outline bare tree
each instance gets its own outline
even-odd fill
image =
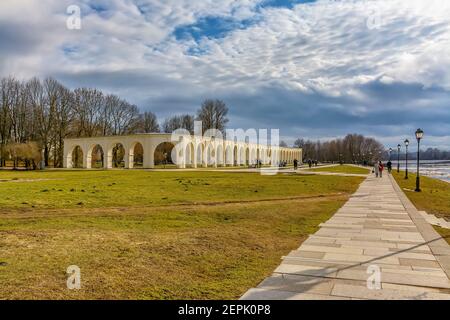
[[[133,133],[134,125],[136,124],[139,113],[138,108],[134,105],[132,105],[123,100],[119,100],[117,105],[112,109],[111,116],[112,116],[111,121],[112,126],[111,135],[122,135],[130,133]]]
[[[138,133],[153,133],[160,132],[160,128],[155,114],[149,111],[148,111],[141,114],[139,116],[139,120],[138,118],[136,129]]]
[[[216,129],[221,131],[224,133],[226,125],[229,121],[227,117],[228,112],[228,108],[224,102],[220,100],[215,100],[207,99],[202,103],[201,107],[197,112],[197,120],[202,121],[203,132],[209,129]]]
[[[384,148],[382,144],[374,139],[365,137],[357,134],[350,134],[342,139],[336,139],[324,142],[319,141],[315,142],[309,140],[299,139],[295,141],[294,146],[303,149],[303,156],[304,160],[308,160],[308,159],[326,162],[336,162],[341,161],[351,163],[357,163],[370,162],[380,158],[383,154]]]
[[[15,80],[11,78],[3,78],[0,83],[0,103],[1,101],[0,110],[0,166],[4,166],[6,163],[6,146],[9,142],[11,137],[11,123],[9,113],[11,106],[12,100],[11,83]]]
[[[81,136],[92,137],[100,134],[100,120],[102,116],[102,112],[104,107],[104,95],[99,91],[95,89],[82,88],[75,90],[75,103],[74,107],[77,118],[77,130],[78,132],[76,136],[80,137]]]
[[[70,125],[72,120],[74,116],[73,107],[74,96],[72,92],[60,84],[57,89],[58,91],[58,102],[56,106],[53,128],[53,142],[54,164],[55,167],[62,167],[63,163],[63,159],[64,139],[70,136]]]
[[[186,114],[186,115],[173,116],[169,118],[166,119],[163,123],[162,127],[164,132],[167,133],[171,133],[176,130],[179,129],[185,129],[189,131],[191,133],[193,133],[194,129],[194,117]]]

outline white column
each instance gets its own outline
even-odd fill
[[[150,139],[146,139],[148,140],[143,141],[143,168],[148,169],[154,168],[154,154],[156,147],[156,146]]]
[[[103,164],[105,169],[111,169],[112,167],[112,158],[113,158],[112,154],[112,150],[113,146],[109,147],[111,146],[105,144],[102,148],[104,153],[104,164]],[[105,151],[106,149],[106,153]]]
[[[87,169],[91,169],[92,167],[92,156],[93,148],[88,147],[86,151],[83,155],[83,167]]]
[[[192,167],[195,168],[197,168],[197,161],[198,149],[199,145],[198,147],[197,142],[195,139],[193,143],[194,144],[194,148],[193,153],[194,151],[193,160]]]
[[[125,149],[124,161],[124,165],[125,169],[133,169],[134,163],[134,150],[132,151],[128,148]]]

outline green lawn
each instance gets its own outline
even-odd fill
[[[425,211],[430,214],[433,214],[439,217],[444,217],[450,220],[450,184],[446,182],[435,179],[422,176],[421,179],[421,185],[422,193],[414,192],[416,185],[416,175],[410,173],[408,181],[404,179],[406,173],[402,172],[398,173],[393,170],[393,175],[397,182],[408,197],[411,200],[418,210]],[[435,227],[436,231],[450,244],[450,230],[438,227]]]
[[[322,167],[311,169],[310,168],[311,171],[320,172],[340,173],[349,174],[367,174],[371,171],[369,170],[371,169],[359,167],[347,165],[336,165],[338,166],[326,167]]]
[[[434,214],[440,217],[445,217],[450,218],[450,184],[446,182],[423,176],[421,178],[421,186],[422,192],[418,193],[414,192],[416,185],[416,175],[411,173],[409,175],[409,180],[404,179],[405,175],[404,172],[397,173],[394,169],[393,175],[400,186],[408,197],[414,204],[418,210],[426,211],[430,214]]]
[[[357,177],[304,176],[283,174],[271,177],[248,173],[115,171],[50,171],[46,172],[0,172],[0,285],[0,299],[235,299],[269,275],[280,262],[281,257],[296,248],[343,204],[364,179]],[[70,264],[81,267],[81,290],[71,291],[66,288],[66,269]]]
[[[270,199],[277,199],[281,197],[304,196],[318,195],[330,193],[345,192],[347,187],[341,187],[341,177],[326,178],[317,176],[311,177],[283,174],[275,176],[263,176],[257,173],[195,172],[184,172],[176,171],[162,172],[140,171],[110,170],[112,171],[58,171],[36,172],[0,172],[0,206],[4,209],[14,208],[21,209],[38,209],[87,207],[92,208],[109,207],[151,206],[183,203],[188,204],[221,201],[252,200],[263,198]]]

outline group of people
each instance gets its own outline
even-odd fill
[[[293,160],[294,170],[297,170],[298,169],[299,161],[296,159]],[[282,167],[287,167],[288,163],[287,161],[280,161],[279,164],[280,169]]]
[[[380,162],[375,163],[373,172],[378,179],[378,177],[382,178],[385,167],[381,160]],[[386,166],[390,175],[391,171],[392,173],[392,162],[389,160],[386,165]]]
[[[255,163],[253,163],[253,167],[258,168],[262,168],[262,161],[258,159],[257,159]]]
[[[279,161],[278,165],[280,168],[285,167],[286,167],[288,163],[286,162],[288,161]]]
[[[318,165],[318,160],[314,160],[310,159],[307,161],[309,168],[312,168],[313,164],[316,168]]]

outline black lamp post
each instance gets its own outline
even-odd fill
[[[406,162],[405,177],[406,181],[408,178],[408,153],[409,141],[407,138],[404,142],[406,147]]]
[[[401,146],[402,145],[398,144],[398,152],[397,154],[398,156],[397,171],[399,174],[400,170],[400,154]]]
[[[420,142],[424,135],[424,131],[419,128],[415,133],[418,144],[417,159],[417,169],[416,188],[415,192],[421,192],[420,185]]]
[[[393,160],[392,159],[392,155],[393,149],[391,148],[389,148],[389,161]]]

